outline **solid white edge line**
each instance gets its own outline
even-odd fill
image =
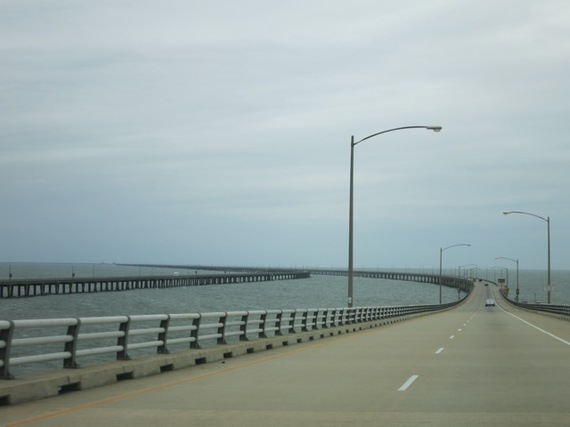
[[[520,321],[553,338],[569,346],[570,346],[570,342],[563,339],[551,333],[546,331],[535,325],[505,310],[501,307],[499,306],[500,309],[507,314],[508,314]]]
[[[412,384],[419,376],[420,375],[413,375],[397,390],[400,391],[404,391],[408,389]]]

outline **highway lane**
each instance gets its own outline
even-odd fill
[[[496,289],[490,286],[478,288],[473,298],[453,314],[465,313],[464,324],[459,317],[456,331],[451,331],[447,343],[443,344],[437,358],[425,358],[424,363],[415,371],[421,373],[413,391],[403,404],[407,412],[418,421],[438,415],[450,425],[478,425],[570,425],[568,394],[570,390],[570,323],[539,314],[530,313],[514,308],[502,300]],[[494,298],[497,302],[497,307],[484,307],[484,301],[488,298]]]
[[[139,426],[179,426],[324,425],[423,425],[444,426],[472,425],[515,426],[570,425],[570,323],[539,314],[529,313],[512,307],[502,300],[494,287],[478,283],[470,298],[458,308],[445,312],[357,333],[282,348],[131,381],[124,381],[111,386],[67,394],[54,398],[0,409],[0,424],[12,426],[95,426],[106,425]],[[497,307],[484,307],[486,298],[496,298]]]

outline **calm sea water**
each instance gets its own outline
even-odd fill
[[[203,312],[246,310],[346,307],[347,277],[313,275],[310,279],[218,285],[151,290],[138,290],[108,293],[57,295],[22,298],[0,299],[0,319],[10,320],[32,318],[78,317],[145,314]],[[12,278],[59,277],[92,277],[148,275],[169,275],[177,270],[181,275],[207,274],[211,272],[182,269],[122,266],[111,264],[52,264],[32,263],[12,264],[0,263],[0,279],[5,280],[12,274]],[[436,304],[439,299],[439,286],[430,284],[355,277],[354,282],[355,306],[378,306],[420,304]],[[521,271],[519,279],[520,300],[545,302],[546,271]],[[551,281],[554,286],[552,304],[570,304],[570,271],[553,271]],[[480,270],[478,276],[492,281],[504,276],[496,270]],[[458,299],[457,291],[443,287],[444,303]],[[509,276],[512,297],[516,286],[516,271],[510,271]]]

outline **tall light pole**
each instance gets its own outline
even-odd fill
[[[440,285],[439,290],[439,303],[442,304],[442,265],[443,251],[444,251],[451,248],[461,246],[471,246],[471,244],[459,243],[461,244],[457,244],[449,246],[444,248],[440,248],[440,258],[439,279]]]
[[[547,301],[549,305],[551,302],[551,256],[550,233],[550,218],[548,217],[545,218],[541,216],[532,213],[520,211],[504,211],[503,213],[504,215],[515,214],[520,214],[532,216],[539,219],[544,220],[547,224],[547,289],[546,287],[547,293]]]
[[[506,257],[496,257],[495,260],[502,259],[504,259],[512,261],[516,263],[516,270],[517,274],[516,285],[516,290],[515,301],[518,302],[519,300],[519,292],[520,294],[519,287],[519,260],[517,259],[513,259]]]
[[[354,176],[354,147],[358,144],[373,137],[386,133],[408,129],[416,129],[421,128],[431,130],[437,132],[441,131],[442,127],[440,126],[406,126],[386,130],[370,135],[358,141],[354,142],[354,136],[351,136],[350,170],[350,187],[349,210],[349,237],[348,260],[348,307],[353,307],[353,227],[353,198]]]

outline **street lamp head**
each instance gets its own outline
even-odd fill
[[[441,126],[430,126],[428,127],[427,128],[427,129],[432,130],[435,132],[439,132],[443,129],[442,128]]]
[[[503,211],[503,215],[507,215],[511,213],[510,211]]]

